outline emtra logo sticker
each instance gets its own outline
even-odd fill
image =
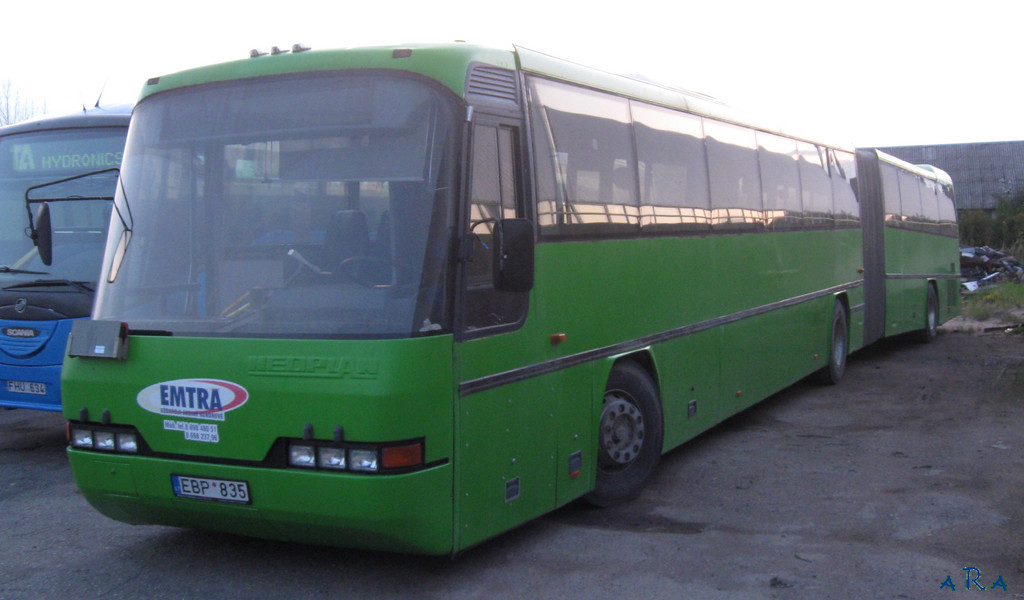
[[[158,414],[212,420],[223,421],[226,413],[242,406],[248,399],[248,392],[238,384],[226,381],[210,379],[182,379],[153,384],[140,391],[136,398],[139,406],[148,411]]]

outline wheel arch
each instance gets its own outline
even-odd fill
[[[647,345],[646,347],[624,353],[611,356],[602,362],[599,372],[595,373],[593,381],[593,390],[595,401],[595,411],[600,414],[604,396],[612,371],[618,366],[627,363],[633,363],[645,372],[653,384],[658,397],[659,410],[662,416],[662,434],[664,439],[664,402],[659,374],[658,364],[653,347]]]
[[[594,379],[594,389],[599,406],[610,376],[615,367],[628,362],[636,363],[650,378],[661,402],[662,388],[657,363],[652,346],[647,347],[608,357],[604,362],[599,372]]]
[[[611,357],[609,363],[607,370],[604,374],[604,381],[607,382],[608,376],[613,369],[621,363],[630,361],[635,363],[641,367],[648,374],[658,391],[660,398],[661,388],[656,361],[654,357],[652,348],[649,346],[643,349],[624,354]]]
[[[835,294],[833,298],[834,303],[840,303],[843,307],[846,314],[848,326],[849,326],[849,321],[851,308],[850,305],[850,300],[847,292],[843,291]],[[831,306],[829,313],[831,316]]]
[[[600,362],[593,379],[598,398],[596,427],[598,434],[597,476],[594,488],[584,496],[587,501],[598,506],[611,506],[634,498],[639,495],[651,476],[664,450],[664,407],[654,354],[649,346],[610,357]]]

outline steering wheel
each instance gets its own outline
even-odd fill
[[[403,271],[414,278],[420,272],[416,268],[405,263],[385,258],[372,256],[354,256],[343,260],[339,265],[337,270],[356,283],[366,288],[390,288],[406,284],[392,283],[377,283],[360,271],[360,265],[373,264],[383,266],[389,269],[393,268],[399,271],[394,279],[401,280],[401,275]]]

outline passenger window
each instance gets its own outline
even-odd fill
[[[899,173],[899,182],[903,220],[913,229],[918,229],[917,225],[923,222],[920,181],[916,176],[908,172],[903,171]]]
[[[856,163],[854,154],[836,150],[830,150],[832,187],[835,209],[836,226],[840,228],[860,228],[860,209],[853,184],[856,177]]]
[[[832,190],[832,183],[829,175],[827,162],[826,149],[806,142],[798,142],[798,149],[800,156],[800,168],[803,205],[805,216],[805,225],[814,228],[832,228],[834,224]]]
[[[713,228],[726,230],[737,229],[752,229],[763,223],[763,208],[761,194],[760,178],[754,131],[733,125],[706,119],[705,123],[710,179],[711,200],[713,208]]]
[[[640,215],[642,231],[650,233],[681,231],[705,231],[710,228],[711,210],[702,119],[697,116],[634,102],[632,108],[639,166],[641,199]]]
[[[759,160],[766,225],[769,229],[775,231],[795,229],[801,227],[802,215],[802,206],[797,147],[794,140],[761,132],[757,132]]]
[[[629,106],[626,100],[611,95],[545,80],[531,79],[532,90],[541,108],[535,114],[535,137],[539,146],[538,156],[551,158],[551,165],[539,164],[539,180],[544,184],[551,182],[553,186],[542,185],[542,190],[555,189],[555,197],[540,197],[538,204],[538,221],[544,234],[559,236],[601,235],[633,235],[639,231],[639,208],[637,196],[638,177],[634,155]]]
[[[952,187],[944,184],[940,184],[937,194],[937,198],[941,225],[941,235],[954,238],[958,236],[957,219]]]
[[[892,227],[900,227],[902,222],[902,216],[899,179],[899,172],[895,167],[888,164],[882,163],[880,167],[883,189],[885,217],[885,225]]]

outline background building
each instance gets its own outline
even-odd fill
[[[1003,142],[969,143],[940,145],[887,147],[880,150],[914,164],[931,164],[947,172],[953,180],[956,194],[956,205],[959,210],[974,209],[994,210],[998,201],[996,196],[1011,196],[1024,185],[1024,140]]]

